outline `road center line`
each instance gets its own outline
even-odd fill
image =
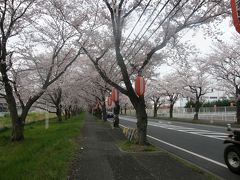
[[[226,165],[211,159],[206,157],[190,151],[185,149],[172,144],[156,138],[152,136],[148,135],[146,136],[148,137],[155,140],[167,145],[177,149],[185,152],[198,157],[213,163],[223,167],[226,168],[228,167]]]

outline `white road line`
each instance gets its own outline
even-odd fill
[[[153,126],[167,129],[172,130],[178,131],[181,132],[188,133],[201,136],[206,137],[212,138],[220,140],[225,140],[226,137],[228,137],[228,134],[224,133],[215,132],[211,131],[198,129],[194,128],[187,128],[182,126],[178,126],[165,124],[161,124],[161,125],[154,123],[149,123],[150,126]]]
[[[217,132],[215,133],[211,131],[203,130],[194,129],[190,130],[177,129],[173,128],[165,127],[165,126],[149,125],[152,126],[158,127],[166,129],[173,130],[186,133],[197,135],[201,136],[206,137],[212,138],[220,140],[225,140],[224,138],[228,137],[228,134],[223,133],[223,134]],[[213,135],[215,134],[216,136]],[[223,136],[218,136],[221,135]]]
[[[206,135],[209,137],[217,138],[221,139],[220,138],[225,138],[229,136],[225,136],[215,135]],[[224,140],[226,139],[222,139]]]
[[[196,135],[200,135],[198,136],[213,138],[219,140],[225,140],[228,136],[229,135],[225,133],[221,133],[212,131],[198,129],[194,128],[190,128],[182,126],[172,125],[168,123],[150,122],[148,122],[148,126],[152,126],[167,129],[182,132]],[[136,122],[136,120],[127,118],[123,118],[121,119],[129,121],[133,122]]]
[[[213,163],[222,167],[227,168],[227,167],[226,165],[219,162],[206,157],[193,152],[177,146],[161,140],[149,135],[146,136],[148,137],[155,140],[167,145],[177,149],[185,152],[195,156],[203,159]]]
[[[201,133],[199,134],[204,133],[209,133],[214,131],[203,130],[197,129],[193,130],[190,130],[186,132],[193,133]]]
[[[208,135],[202,134],[195,132],[186,132],[188,133],[200,136],[212,138],[220,140],[226,140],[224,139],[228,137],[226,136],[223,137],[225,138],[219,138],[217,134],[217,136],[212,135]]]
[[[185,132],[191,132],[195,129],[188,130],[190,129],[178,129],[178,131]]]
[[[149,135],[146,136],[148,137],[162,143],[172,147],[179,150],[183,151],[192,155],[208,161],[213,163],[222,167],[226,168],[228,167],[224,164],[214,160],[201,155],[188,150],[177,146],[172,144],[159,139]],[[121,124],[118,125],[122,127],[128,127]]]
[[[223,133],[213,132],[210,132],[206,133],[202,133],[200,134],[209,135],[217,135],[228,136],[228,134],[227,133]]]
[[[193,128],[179,127],[174,128],[177,130],[181,130],[190,131],[197,130]]]

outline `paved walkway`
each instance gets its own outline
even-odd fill
[[[117,141],[125,139],[120,129],[112,129],[108,123],[102,123],[96,122],[94,118],[90,115],[87,115],[85,126],[83,130],[82,138],[80,146],[77,152],[72,166],[72,170],[69,179],[84,180],[155,180],[182,180],[188,180],[192,179],[197,180],[206,180],[208,177],[188,167],[179,161],[171,157],[166,152],[144,153],[128,153],[120,151],[115,144]]]

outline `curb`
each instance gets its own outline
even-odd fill
[[[145,154],[152,153],[165,153],[169,156],[177,161],[178,161],[189,168],[190,168],[194,171],[200,171],[199,174],[202,170],[203,173],[206,173],[206,176],[210,176],[211,179],[213,177],[215,179],[224,180],[224,179],[217,175],[211,172],[206,169],[199,166],[187,160],[182,158],[179,156],[159,147],[161,151],[145,152],[128,152],[123,150],[117,145],[116,145],[120,151],[124,153],[135,154],[142,154],[147,153]],[[126,131],[128,131],[125,129],[137,129],[135,128],[130,128],[123,125],[119,124],[120,128]],[[150,144],[154,146],[156,146],[151,143]],[[110,121],[108,120],[108,122],[112,122]],[[196,168],[198,169],[195,169]]]
[[[175,160],[179,161],[185,165],[189,168],[193,169],[194,171],[194,168],[200,169],[199,170],[204,172],[215,178],[219,179],[220,180],[226,180],[221,177],[211,172],[206,169],[199,166],[185,159],[181,158],[181,157],[176,155],[176,154],[170,152],[164,149],[162,149],[163,151],[164,152],[170,156],[170,157],[175,159]],[[188,167],[191,166],[193,167]]]

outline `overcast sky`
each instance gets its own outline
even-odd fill
[[[194,32],[190,30],[182,37],[182,41],[189,41],[197,47],[195,48],[198,48],[200,52],[200,54],[205,55],[211,52],[211,46],[213,46],[214,41],[215,40],[203,35],[205,34],[203,32],[199,27],[199,30],[195,34],[194,36]],[[232,19],[230,17],[226,19],[218,26],[221,30],[223,34],[220,36],[217,37],[224,41],[231,41],[231,37],[233,33],[237,33],[232,23]],[[165,65],[161,65],[160,69],[159,67],[160,72],[160,76],[170,73],[171,69],[174,69]]]
[[[197,34],[195,36],[191,36],[194,34],[191,32],[190,32],[183,37],[183,39],[185,39],[189,40],[204,54],[209,53],[211,50],[211,46],[213,45],[214,39],[209,38],[205,37],[204,36],[203,31],[202,33],[200,29]],[[227,18],[218,26],[221,30],[223,34],[224,35],[219,36],[220,39],[224,41],[230,41],[231,39],[232,33],[237,33],[232,23],[232,20],[229,18]]]

